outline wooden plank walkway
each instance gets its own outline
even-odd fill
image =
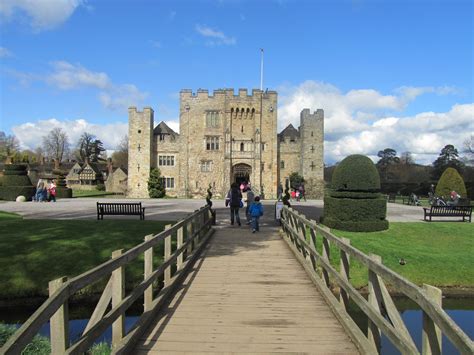
[[[356,354],[357,349],[336,319],[288,247],[278,234],[277,227],[264,227],[261,232],[252,234],[247,227],[219,226],[205,251],[172,301],[138,342],[134,354],[157,353],[163,354],[208,353],[275,353]]]

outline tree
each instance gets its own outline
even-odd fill
[[[299,188],[305,181],[303,176],[299,175],[297,172],[293,172],[289,177],[290,183],[291,188],[295,190]]]
[[[469,138],[466,139],[463,143],[463,152],[465,155],[464,159],[466,164],[470,166],[474,166],[474,135],[471,134]]]
[[[377,155],[380,159],[376,164],[378,166],[387,166],[393,164],[397,164],[400,162],[400,158],[397,157],[397,151],[391,148],[387,148],[382,151],[379,151]]]
[[[116,151],[112,154],[112,160],[115,166],[119,166],[126,167],[128,166],[128,135],[125,135],[122,139],[118,146]]]
[[[439,156],[433,163],[433,171],[432,175],[434,179],[438,180],[443,172],[449,167],[456,169],[461,175],[464,168],[464,164],[459,160],[459,154],[457,149],[452,145],[446,145],[441,151]]]
[[[166,192],[165,189],[162,178],[161,177],[161,173],[159,169],[157,168],[152,168],[150,172],[150,174],[148,182],[148,187],[149,197],[152,198],[160,198],[164,197]]]
[[[105,148],[103,147],[103,143],[93,135],[89,133],[84,132],[81,136],[78,142],[77,147],[78,158],[82,161],[86,161],[87,159],[92,162],[104,161],[103,153],[105,152]]]
[[[383,181],[386,181],[392,178],[388,172],[388,166],[400,163],[400,158],[398,158],[396,154],[397,154],[396,150],[395,150],[391,148],[387,148],[382,151],[379,151],[377,155],[380,159],[379,160],[376,164],[376,166],[379,171],[380,176]]]
[[[415,164],[415,162],[411,152],[407,151],[402,153],[401,154],[400,159],[400,163],[406,165],[410,165]]]
[[[0,131],[0,161],[4,161],[7,159],[6,158],[10,157],[20,150],[20,145],[18,139],[13,135],[9,135],[7,136],[4,132]]]
[[[43,137],[43,148],[49,158],[61,162],[66,154],[68,154],[70,147],[69,139],[68,138],[67,133],[60,128],[53,128],[48,134],[48,135]]]

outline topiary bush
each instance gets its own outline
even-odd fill
[[[467,196],[467,192],[465,184],[463,179],[456,169],[449,167],[443,172],[440,178],[436,187],[435,191],[436,195],[441,196],[448,198],[451,191],[456,191],[461,197],[466,198]]]
[[[61,170],[53,170],[53,174],[55,175],[56,181],[56,189],[57,193],[56,195],[56,199],[65,198],[72,198],[73,194],[72,189],[68,188],[66,184],[65,175],[65,173]]]
[[[368,157],[361,155],[351,155],[344,159],[336,168],[333,174],[331,188],[324,198],[324,215],[321,219],[321,222],[329,227],[342,230],[368,232],[388,229],[388,221],[386,220],[387,202],[385,197],[380,194],[380,178],[377,170],[374,164]]]
[[[4,175],[2,179],[2,184],[0,187],[0,199],[12,201],[15,201],[17,196],[21,195],[26,197],[25,198],[30,201],[35,192],[35,188],[32,184],[30,179],[27,174],[27,169],[26,165],[13,164],[5,165],[4,171]]]

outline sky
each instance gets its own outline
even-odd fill
[[[376,160],[378,151],[388,148],[411,153],[417,163],[428,164],[434,161],[445,145],[452,144],[461,151],[464,142],[474,134],[474,32],[472,0],[306,0],[222,0],[218,1],[188,0],[167,1],[137,0],[0,0],[0,131],[17,136],[23,149],[34,149],[41,145],[43,136],[56,127],[64,128],[74,145],[83,131],[95,134],[108,150],[115,150],[128,129],[127,106],[152,107],[155,111],[155,125],[162,121],[179,131],[179,90],[205,88],[211,91],[221,88],[260,88],[260,47],[264,49],[263,88],[278,91],[278,131],[291,123],[298,128],[301,109],[325,110],[325,163],[332,164],[351,154],[365,154]]]

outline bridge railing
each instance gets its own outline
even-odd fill
[[[166,302],[169,295],[182,281],[212,234],[210,208],[205,206],[173,225],[169,225],[159,234],[146,236],[145,241],[124,253],[120,249],[112,252],[112,259],[80,275],[69,280],[65,277],[54,280],[49,283],[50,296],[24,324],[11,336],[0,350],[0,354],[19,354],[28,344],[46,322],[50,321],[52,354],[78,354],[86,352],[100,335],[112,325],[112,346],[114,353],[128,353],[132,345],[141,335],[152,318]],[[81,337],[74,342],[70,343],[68,327],[68,301],[76,292],[105,278],[109,279]],[[125,267],[142,254],[144,255],[144,279],[127,296],[125,292]],[[144,311],[132,329],[126,335],[125,328],[125,311],[142,296],[144,300]],[[153,248],[164,243],[163,262],[155,270],[153,266]],[[164,286],[155,294],[154,286],[160,280],[164,280]],[[176,249],[172,253],[172,245],[176,245]],[[111,310],[107,310],[111,302]]]
[[[423,312],[422,347],[421,354],[440,354],[442,350],[442,335],[445,335],[462,354],[474,354],[474,343],[441,307],[441,290],[427,284],[421,288],[396,273],[382,264],[381,257],[373,254],[368,256],[350,245],[350,239],[336,237],[325,228],[294,210],[285,206],[282,211],[281,221],[285,239],[314,282],[318,286],[329,305],[358,346],[362,353],[379,353],[381,348],[381,333],[383,333],[402,354],[419,354],[420,350],[416,346],[387,289],[385,282],[398,291],[417,303]],[[369,294],[367,300],[350,282],[350,258],[353,258],[368,268],[368,288]],[[353,301],[368,317],[368,329],[367,336],[363,333],[348,314],[349,300]],[[340,256],[340,266],[338,270],[330,264],[330,244],[338,249]],[[339,301],[329,289],[335,285],[340,288]],[[316,248],[317,238],[321,239],[321,255]]]

